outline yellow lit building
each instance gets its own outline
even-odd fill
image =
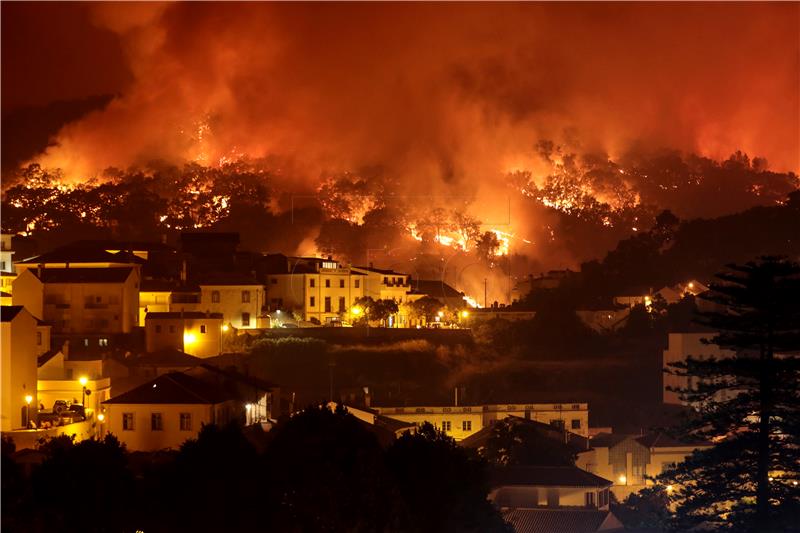
[[[583,403],[575,404],[511,404],[467,406],[405,407],[372,407],[377,413],[394,419],[419,425],[425,422],[429,422],[458,441],[469,436],[501,419],[512,416],[533,420],[558,427],[588,438],[588,404]]]
[[[37,319],[21,306],[1,306],[0,311],[1,321],[0,380],[0,395],[2,395],[2,408],[0,415],[2,421],[0,428],[3,432],[26,427],[26,419],[35,420],[38,405],[37,390],[37,358],[36,347]]]
[[[689,332],[685,333],[668,333],[668,347],[663,353],[663,368],[667,370],[669,364],[684,361],[690,356],[696,359],[706,359],[711,358],[722,359],[735,355],[733,351],[721,349],[717,344],[703,342],[711,340],[717,333],[714,332]],[[669,391],[667,387],[680,388],[687,388],[689,384],[688,378],[664,373],[663,378],[664,382],[663,393],[663,402],[670,404],[683,404],[677,392]],[[729,399],[730,391],[722,390],[717,400],[722,401]]]
[[[269,270],[267,275],[268,283],[267,290],[268,306],[271,311],[283,310],[300,315],[302,320],[324,324],[342,320],[347,321],[351,320],[350,313],[356,299],[365,296],[366,275],[330,259],[310,258],[296,258],[281,256],[284,260],[282,265]]]
[[[654,477],[660,474],[666,469],[684,461],[695,450],[708,448],[710,444],[702,443],[688,444],[679,442],[662,434],[628,435],[601,433],[590,440],[590,450],[579,453],[575,465],[613,482],[612,491],[620,502],[631,494],[653,483],[648,477]]]
[[[223,323],[223,315],[219,313],[207,313],[195,311],[189,312],[165,312],[147,313],[145,321],[146,350],[150,353],[167,348],[175,349],[196,357],[205,358],[220,355],[222,346],[222,329],[228,325]]]
[[[173,283],[150,280],[142,280],[139,293],[139,325],[145,325],[145,317],[148,312],[169,312],[172,299],[173,287]]]

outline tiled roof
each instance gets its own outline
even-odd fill
[[[643,436],[636,438],[637,442],[648,448],[668,447],[676,447],[697,446],[706,445],[709,443],[699,442],[693,442],[691,443],[679,441],[662,433],[650,433]]]
[[[177,319],[181,318],[190,319],[222,319],[223,317],[222,313],[207,313],[199,311],[174,311],[172,312],[148,312],[146,315],[145,320],[158,319]]]
[[[0,292],[0,297],[7,298],[12,297],[12,295],[8,293],[1,291]]]
[[[407,276],[408,274],[403,273],[399,272],[389,269],[382,269],[371,267],[357,266],[352,267],[355,268],[368,271],[386,275]]]
[[[51,350],[37,357],[37,366],[40,367],[44,365],[54,357],[60,353],[61,353],[61,350]]]
[[[102,249],[89,249],[66,247],[62,247],[52,251],[20,261],[23,264],[71,263],[116,263],[139,264],[146,262],[142,259],[126,252],[110,253]]]
[[[233,398],[231,394],[220,388],[183,373],[173,372],[161,376],[128,392],[105,401],[106,404],[217,404]]]
[[[464,295],[446,283],[440,280],[419,280],[415,279],[410,281],[412,292],[420,294],[425,294],[434,298],[462,298]]]
[[[11,306],[0,306],[0,318],[2,322],[9,322],[13,320],[19,313],[24,307],[20,305],[13,305]]]
[[[491,480],[491,485],[495,487],[509,485],[545,486],[556,487],[607,487],[613,485],[612,481],[610,481],[574,466],[508,466],[493,469],[490,476]]]
[[[511,510],[503,510],[502,515],[505,520],[512,524],[516,533],[586,533],[623,531],[622,525],[616,517],[608,511],[573,509],[515,509]]]
[[[32,269],[31,272],[39,278],[44,283],[123,283],[128,279],[134,269],[130,267],[120,267],[118,268],[44,268],[40,270]]]
[[[520,425],[529,426],[536,429],[541,436],[552,439],[560,445],[566,446],[574,452],[583,451],[589,449],[588,439],[582,436],[549,424],[516,416],[507,416],[504,421],[513,425]],[[458,443],[461,446],[467,448],[480,448],[486,445],[488,440],[493,432],[493,426],[490,425],[482,428],[478,431],[470,435]]]

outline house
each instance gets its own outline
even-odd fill
[[[365,424],[368,428],[378,439],[382,445],[387,446],[396,439],[408,432],[412,433],[416,432],[417,424],[398,420],[380,414],[375,410],[368,407],[359,407],[341,404],[346,408],[347,412]],[[338,405],[335,401],[327,404],[328,409],[334,412]]]
[[[646,478],[657,476],[670,467],[683,461],[696,450],[708,448],[708,443],[683,443],[660,433],[653,433],[642,435],[632,435],[601,433],[590,440],[591,449],[579,453],[576,466],[602,477],[613,481],[612,490],[619,501],[653,483]]]
[[[685,361],[691,355],[694,359],[722,358],[731,357],[736,354],[732,351],[722,349],[717,345],[709,342],[717,333],[707,330],[703,331],[694,331],[668,334],[668,348],[663,351],[663,366],[665,370],[669,368],[668,364]],[[663,373],[663,388],[662,393],[663,403],[680,405],[685,403],[681,401],[678,393],[667,389],[669,388],[687,388],[689,384],[687,378],[670,374]],[[720,402],[728,399],[732,391],[722,390],[718,399]],[[698,330],[703,328],[694,327]]]
[[[1,306],[0,311],[1,326],[0,375],[0,395],[2,395],[2,408],[0,412],[1,431],[8,431],[27,427],[30,420],[35,420],[38,405],[37,388],[37,350],[36,339],[38,320],[22,306]]]
[[[46,253],[19,261],[15,265],[18,273],[27,270],[32,270],[52,268],[91,268],[102,269],[128,267],[137,269],[141,274],[141,266],[145,263],[143,259],[125,251],[120,251],[113,253],[100,249],[90,248],[77,248],[67,245]]]
[[[266,292],[263,285],[255,281],[254,277],[234,273],[208,275],[199,283],[200,293],[200,303],[197,310],[209,313],[217,313],[222,315],[223,323],[238,329],[253,329],[269,327],[269,321],[267,314]]]
[[[334,323],[349,320],[351,311],[357,299],[365,296],[367,275],[349,267],[342,265],[331,258],[286,257],[280,254],[265,256],[265,277],[267,281],[268,307],[270,311],[287,311],[298,314],[303,320],[319,324]]]
[[[552,440],[555,446],[563,446],[574,454],[584,451],[589,449],[589,439],[565,429],[559,425],[548,424],[534,420],[513,416],[509,416],[504,419],[512,427],[523,426],[534,431],[542,437]],[[459,442],[460,447],[475,449],[479,451],[485,448],[493,434],[494,424],[486,426]]]
[[[552,270],[535,277],[531,274],[524,278],[517,281],[512,289],[511,296],[512,302],[518,302],[524,300],[530,293],[540,290],[551,290],[559,287],[566,278],[574,273],[568,269],[565,270]]]
[[[351,271],[365,275],[364,284],[364,296],[370,297],[374,300],[393,300],[398,304],[399,310],[395,316],[389,317],[388,327],[409,327],[412,323],[406,306],[399,305],[411,302],[422,297],[422,295],[414,295],[411,290],[410,276],[393,270],[376,268],[370,263],[369,267],[353,266]]]
[[[172,348],[162,348],[155,351],[126,358],[122,362],[128,369],[128,375],[143,378],[151,379],[166,374],[174,372],[183,372],[199,366],[203,363],[203,359],[193,356],[178,349]]]
[[[0,272],[7,273],[14,273],[13,256],[14,253],[12,245],[12,240],[13,234],[2,233],[0,236]]]
[[[184,373],[174,372],[157,377],[153,380],[104,402],[106,431],[113,434],[132,451],[154,451],[169,448],[177,448],[188,439],[196,437],[204,424],[224,424],[235,419],[244,419],[244,408],[233,393]]]
[[[572,466],[549,467],[545,466],[508,466],[494,469],[490,475],[491,492],[488,499],[500,509],[502,516],[513,525],[517,532],[532,533],[622,531],[624,526],[609,510],[611,481]]]
[[[161,280],[143,279],[140,284],[139,299],[139,325],[145,324],[145,318],[148,312],[169,312],[171,305],[173,292],[179,288],[175,282]],[[199,303],[199,299],[196,303]]]
[[[499,305],[495,305],[485,308],[475,308],[470,310],[468,316],[468,323],[472,328],[479,323],[497,319],[512,322],[527,320],[532,320],[536,315],[536,311],[512,308],[511,306]]]
[[[430,297],[440,301],[443,305],[455,310],[465,308],[467,305],[464,293],[458,291],[442,280],[426,280],[416,279],[411,281],[411,294],[415,295],[419,298],[424,297]]]
[[[568,430],[581,436],[588,437],[588,403],[576,404],[516,404],[456,406],[372,407],[375,412],[393,419],[418,425],[428,422],[458,441],[466,439],[483,428],[491,426],[496,421],[511,416],[534,420]]]
[[[147,314],[145,318],[145,341],[146,351],[151,353],[166,349],[178,350],[190,355],[203,358],[217,356],[222,352],[222,329],[228,327],[223,321],[223,315],[219,313],[208,313],[197,311],[173,312],[152,312]]]
[[[108,335],[130,332],[139,325],[138,316],[139,268],[130,267],[102,267],[64,267],[27,269],[22,271],[15,282],[15,301],[38,311],[37,301],[38,281],[42,286],[42,319],[52,324],[54,334],[91,334],[106,335],[106,345]]]

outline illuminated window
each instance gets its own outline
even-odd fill
[[[123,428],[122,426],[123,431],[134,431],[135,427],[134,426],[134,413],[123,413],[122,417],[123,421]]]
[[[340,279],[339,282],[339,286],[340,288],[344,288],[345,287],[345,283],[344,279]]]
[[[250,324],[250,313],[242,313],[242,325],[245,326],[249,326]]]
[[[216,290],[213,290],[211,294],[211,302],[214,303],[219,303],[220,301],[220,292]]]
[[[571,422],[571,429],[580,429],[581,427],[581,423],[580,419],[572,419]]]
[[[161,413],[151,413],[151,431],[163,431],[163,422]]]
[[[325,279],[325,286],[326,288],[330,288],[331,284],[330,286],[330,279]]]
[[[244,290],[246,291],[242,291],[241,298],[242,303],[249,303],[250,301],[250,291]]]
[[[309,307],[315,307],[315,298],[314,296],[310,296],[309,305]]]
[[[451,421],[443,421],[442,424],[442,431],[446,432],[451,431]]]
[[[360,281],[361,280],[357,279],[355,280],[354,281],[354,287],[356,288],[360,288]]]
[[[207,333],[206,332],[206,325],[201,325],[200,328],[200,332],[203,334]]]
[[[180,413],[180,431],[192,431],[192,420],[191,413]]]
[[[462,430],[465,431],[471,431],[472,429],[471,421],[463,421],[462,424]]]
[[[101,346],[108,346],[108,339],[106,338],[101,338],[99,339],[98,340],[98,345]]]

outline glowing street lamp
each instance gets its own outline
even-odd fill
[[[623,474],[619,476],[618,480],[620,484],[626,485],[627,483],[627,479],[626,475]]]
[[[84,408],[85,406],[85,399],[86,395],[91,393],[90,392],[86,387],[86,386],[88,382],[88,378],[84,376],[79,377],[79,382],[82,388],[82,397],[81,404]]]
[[[469,317],[469,311],[465,310],[461,311],[461,316],[464,320],[465,319]]]
[[[351,314],[356,317],[360,316],[363,312],[363,310],[362,308],[358,306],[355,306],[351,308]]]
[[[195,334],[194,334],[190,332],[185,332],[183,336],[184,345],[190,345],[195,343],[197,339],[196,338]]]
[[[437,312],[437,316],[440,318],[442,318],[444,316],[444,312],[440,310],[440,311]]]
[[[99,413],[97,418],[99,422],[103,422],[105,418],[105,415],[103,413]]]
[[[230,328],[229,327],[227,324],[223,324],[221,327],[221,329],[224,333],[225,332],[229,331]]]

